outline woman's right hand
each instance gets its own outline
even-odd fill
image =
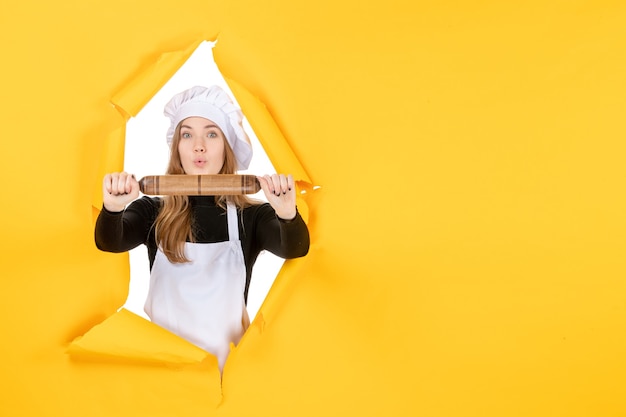
[[[139,196],[140,187],[138,182],[133,175],[123,172],[118,173],[110,173],[105,175],[103,181],[103,205],[108,211],[115,212],[123,211],[125,207]]]

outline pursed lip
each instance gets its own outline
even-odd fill
[[[193,163],[198,166],[203,166],[206,162],[206,160],[205,159],[197,158],[199,159],[194,159]]]

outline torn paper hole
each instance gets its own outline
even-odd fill
[[[137,178],[165,173],[169,157],[169,148],[164,138],[170,121],[163,115],[163,108],[172,96],[195,85],[218,85],[229,92],[234,101],[237,101],[214,61],[212,50],[216,42],[201,42],[182,67],[170,79],[127,124],[126,133],[124,169],[135,174]],[[268,252],[262,252],[255,263],[248,295],[247,309],[251,320],[255,317],[282,265],[284,260]],[[131,274],[129,293],[124,308],[146,318],[143,308],[147,295],[149,282],[149,268],[146,248],[142,245],[130,252]],[[254,155],[248,170],[239,172],[259,175],[276,172],[274,167],[246,118],[243,125],[252,143]],[[255,199],[266,200],[261,192],[254,195]]]
[[[139,177],[165,172],[169,151],[165,138],[168,120],[162,115],[163,107],[173,95],[192,86],[216,84],[228,91],[240,105],[245,116],[256,122],[258,127],[264,134],[264,146],[272,151],[272,160],[279,164],[279,171],[293,173],[299,187],[312,189],[311,181],[263,104],[231,79],[226,83],[217,70],[212,55],[213,42],[202,42],[191,55],[188,50],[168,54],[159,61],[163,66],[155,65],[146,80],[138,79],[128,91],[132,98],[118,93],[115,104],[123,115],[137,115],[126,124],[127,132],[125,143],[125,170]],[[154,345],[167,356],[169,347],[144,335],[146,330],[156,327],[146,319],[143,309],[149,285],[148,259],[145,247],[141,246],[131,253],[131,285],[129,297],[123,309],[73,342],[68,351],[76,358],[99,357],[104,360],[114,357],[119,361],[155,362],[151,349]],[[253,274],[248,306],[254,316],[284,261],[268,253],[259,256]],[[244,125],[253,144],[254,153],[253,163],[248,170],[240,173],[262,174],[276,171],[249,124],[249,119],[244,119]],[[151,79],[165,79],[163,73],[174,67],[172,61],[180,61],[181,55],[191,57],[145,105],[137,105],[147,101],[142,97],[134,97],[154,91]],[[254,305],[253,287],[261,282],[257,273],[266,257],[275,257],[274,272],[262,274],[269,279],[265,289]],[[308,217],[308,208],[306,202],[300,198],[298,205],[305,221]],[[187,359],[175,355],[164,362],[187,364]],[[125,341],[119,345],[119,338],[131,333],[130,345]],[[137,268],[144,268],[143,283],[138,278]],[[144,114],[153,116],[142,126],[138,123],[144,119]],[[129,322],[139,330],[129,332],[126,326]],[[132,109],[124,108],[123,103],[135,103]],[[145,346],[142,342],[144,337],[153,342]],[[148,155],[145,150],[156,150],[154,155]],[[212,67],[214,79],[207,79]],[[262,195],[255,195],[256,198],[265,199]],[[252,112],[254,117],[248,116],[248,111]],[[247,107],[241,104],[241,100],[245,101]],[[211,362],[205,359],[202,364]]]

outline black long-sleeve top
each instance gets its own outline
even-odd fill
[[[287,259],[297,258],[307,254],[310,242],[308,229],[299,213],[293,220],[286,221],[277,217],[273,209],[268,203],[248,206],[238,213],[239,236],[242,246],[246,268],[246,282],[244,296],[246,302],[251,278],[252,268],[261,250],[267,250],[280,257]],[[157,251],[157,245],[155,237],[154,224],[161,207],[160,197],[143,197],[134,201],[122,212],[110,212],[103,207],[96,222],[95,233],[96,245],[100,250],[117,253],[127,251],[143,244],[147,246],[150,266],[151,270]],[[228,240],[227,211],[216,205],[214,196],[190,196],[189,200],[193,215],[193,221],[196,243],[214,243]]]

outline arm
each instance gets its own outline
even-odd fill
[[[103,207],[96,222],[95,231],[95,239],[96,245],[100,250],[117,253],[130,250],[147,241],[155,218],[158,212],[159,203],[157,199],[152,199],[148,197],[144,197],[131,203],[124,211],[118,212],[113,212]]]
[[[280,257],[286,259],[290,259],[305,256],[308,252],[310,244],[310,238],[308,228],[305,222],[297,211],[295,217],[291,220],[284,220],[279,217],[269,204],[264,204],[257,209],[256,218],[255,238],[259,246],[260,250],[267,250]]]
[[[280,229],[280,249],[284,258],[288,259],[305,256],[308,252],[310,244],[310,237],[307,225],[296,209],[296,214],[295,218],[289,221],[282,220],[280,217],[277,217]]]
[[[155,217],[155,208],[152,200],[145,198],[135,200],[139,195],[139,185],[133,176],[123,172],[105,175],[102,184],[103,206],[96,222],[95,238],[98,249],[110,252],[124,252],[134,248],[145,242]],[[125,209],[128,203],[132,203]]]
[[[296,202],[296,189],[294,180],[292,175],[275,174],[271,176],[258,177],[263,191],[272,210],[268,210],[260,216],[257,231],[257,241],[261,242],[262,248],[268,250],[276,255],[286,259],[304,256],[308,253],[310,241],[308,229],[301,216],[297,211]]]

